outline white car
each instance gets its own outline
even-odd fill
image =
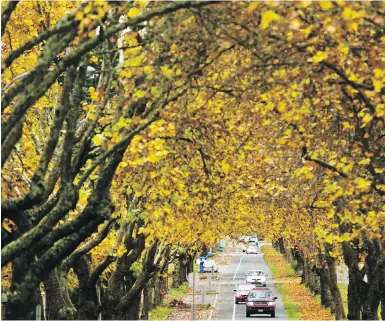
[[[261,270],[249,270],[247,274],[245,274],[246,278],[246,283],[248,284],[252,284],[266,286],[266,278],[267,274],[266,274]]]
[[[211,272],[213,268],[213,272],[218,272],[218,268],[216,262],[213,260],[209,260],[211,259],[204,261],[204,271],[207,272]]]
[[[250,245],[246,250],[246,253],[249,254],[258,254],[258,247],[254,245]]]
[[[258,242],[258,238],[256,236],[252,236],[251,238],[250,236],[249,242],[252,243],[257,243]]]

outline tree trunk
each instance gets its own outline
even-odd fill
[[[381,304],[381,319],[384,320],[385,320],[385,255],[383,254],[382,253],[381,260],[381,261],[379,265],[379,276],[380,274],[379,281],[380,296]]]
[[[358,266],[358,257],[351,246],[345,241],[342,245],[345,263],[348,267],[349,273],[348,298],[348,313],[347,318],[350,320],[361,320],[361,308],[362,304],[361,297],[361,286],[362,278],[361,273]]]
[[[301,284],[305,283],[304,282],[304,265],[302,257],[300,252],[297,247],[295,247],[292,249],[292,253],[294,258],[297,263],[295,267],[296,272],[300,274],[301,274]]]
[[[329,277],[329,272],[328,268],[322,267],[317,270],[320,280],[320,287],[321,293],[320,291],[321,299],[321,303],[324,307],[328,308],[329,306],[331,309],[331,311],[334,315],[335,309],[335,305],[331,295],[329,286],[330,282]]]
[[[329,277],[329,287],[331,295],[333,299],[334,307],[334,312],[336,319],[337,320],[346,319],[345,313],[343,305],[342,297],[338,287],[337,280],[337,273],[336,269],[335,260],[334,258],[327,254],[326,255],[326,260],[328,265]],[[327,248],[326,253],[330,252]]]
[[[365,315],[365,317],[370,320],[378,320],[378,311],[381,300],[380,287],[381,272],[381,268],[383,261],[381,255],[381,244],[377,241],[373,240],[366,240],[366,244],[368,245],[368,253],[366,259],[366,270],[368,285],[368,298],[366,306],[365,313],[363,310],[363,320]]]
[[[78,314],[77,318],[81,320],[93,320],[97,319],[99,312],[99,308],[97,300],[96,292],[96,288],[88,286],[88,282],[90,275],[90,256],[88,254],[81,256],[74,266],[74,271],[78,277],[79,283],[79,290],[77,304],[78,310]]]
[[[147,283],[143,290],[143,305],[141,317],[141,320],[148,320],[148,314],[152,307],[153,303],[153,288],[152,281],[151,281]]]
[[[309,264],[306,257],[303,257],[303,282],[305,285],[309,287],[310,281],[310,269]]]
[[[75,319],[76,314],[76,310],[72,303],[69,299],[65,293],[68,290],[66,284],[66,279],[60,277],[57,269],[55,268],[50,274],[48,278],[44,283],[45,291],[46,291],[47,303],[46,314],[47,312],[47,319],[52,320],[71,320]]]
[[[179,273],[179,281],[181,285],[183,282],[187,282],[187,267],[188,263],[186,255],[180,255],[179,258],[179,264],[180,268]]]
[[[285,258],[287,262],[292,263],[294,260],[293,253],[291,247],[289,250],[288,247],[285,251]]]
[[[187,274],[188,274],[193,272],[194,264],[194,256],[190,256],[188,257],[187,268]]]
[[[130,305],[126,305],[124,310],[120,311],[121,315],[120,320],[139,320],[140,306],[141,296],[141,292],[135,294],[129,304]]]
[[[32,320],[36,319],[35,312],[35,308],[37,304],[42,304],[41,299],[40,290],[37,286],[33,291],[26,289],[29,293],[28,294],[29,300],[24,302],[20,302],[16,296],[9,295],[7,304],[6,309],[6,319],[11,320]],[[25,272],[28,268],[33,262],[27,256],[17,258],[13,263],[12,270],[12,282],[10,292],[23,290]]]
[[[153,287],[154,297],[153,304],[152,308],[156,308],[158,306],[162,304],[162,294],[161,281],[161,277],[159,276],[155,276],[154,279],[153,283]]]
[[[175,261],[174,259],[174,270],[172,276],[172,287],[174,288],[178,288],[181,284],[180,279],[180,275],[181,265],[178,257]]]
[[[313,292],[315,295],[319,295],[321,291],[320,279],[319,278],[316,272],[316,268],[317,267],[313,266],[310,271],[311,275],[311,288]]]

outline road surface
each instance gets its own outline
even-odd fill
[[[284,305],[280,296],[273,283],[272,274],[267,264],[264,260],[261,254],[250,254],[248,255],[241,252],[237,252],[233,253],[226,253],[226,255],[231,255],[233,258],[231,264],[227,266],[225,270],[220,272],[224,273],[219,281],[212,282],[217,286],[218,292],[215,304],[215,311],[212,316],[212,319],[227,320],[251,320],[255,319],[262,320],[273,320],[269,315],[253,315],[246,319],[246,312],[245,303],[235,304],[234,299],[234,290],[237,284],[244,284],[246,279],[245,274],[248,270],[259,269],[264,271],[268,274],[267,279],[267,287],[271,289],[274,295],[278,297],[276,301],[276,314],[275,319],[285,320],[289,319],[284,310]]]

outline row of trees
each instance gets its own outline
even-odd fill
[[[380,2],[261,3],[162,2],[23,2],[2,3],[2,264],[3,284],[8,292],[7,315],[13,319],[32,319],[42,283],[49,297],[48,312],[51,319],[96,318],[100,311],[108,319],[138,319],[141,297],[146,298],[142,314],[145,318],[151,305],[158,304],[169,262],[174,262],[181,282],[196,253],[225,235],[257,231],[289,251],[302,266],[304,282],[317,291],[319,279],[323,303],[332,307],[338,320],[346,317],[336,282],[336,267],[342,259],[349,268],[349,319],[377,319],[379,304],[385,314],[384,199],[385,190],[384,117],[384,5]],[[98,283],[102,289],[101,301],[96,293]]]

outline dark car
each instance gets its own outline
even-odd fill
[[[276,305],[275,301],[278,297],[274,297],[272,291],[268,288],[255,288],[250,291],[247,297],[246,302],[246,317],[250,317],[251,314],[270,314],[272,318],[275,317],[275,309]]]
[[[235,304],[237,304],[240,302],[246,302],[247,297],[250,291],[251,290],[255,288],[255,285],[251,284],[239,284],[236,290],[235,288],[234,291],[236,291],[235,298]]]

